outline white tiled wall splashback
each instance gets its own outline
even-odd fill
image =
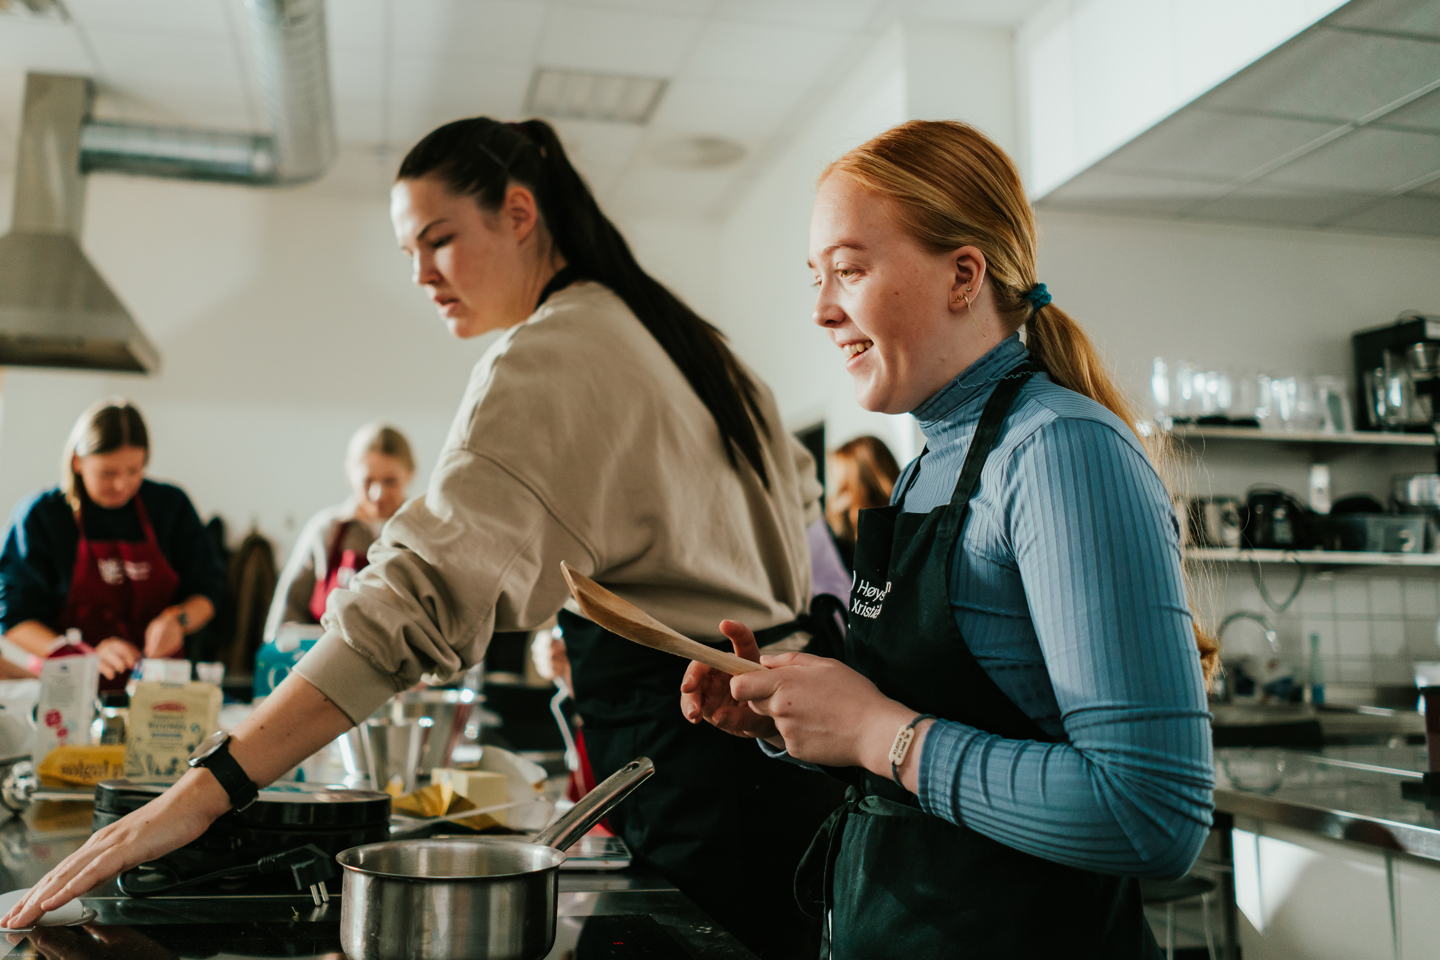
[[[1309,656],[1309,636],[1320,636],[1319,648],[1327,682],[1400,686],[1413,682],[1413,662],[1440,659],[1440,646],[1437,642],[1437,621],[1440,617],[1440,573],[1427,569],[1364,568],[1350,571],[1318,573],[1311,570],[1300,593],[1284,613],[1277,613],[1264,602],[1248,567],[1235,565],[1216,573],[1223,598],[1222,614],[1243,610],[1264,614],[1277,632],[1283,658],[1305,671]],[[1260,653],[1261,631],[1252,623],[1240,620],[1227,629],[1221,657]],[[1267,565],[1263,568],[1264,585],[1272,600],[1283,602],[1295,584],[1296,568]]]

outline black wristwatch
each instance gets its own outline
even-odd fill
[[[188,763],[193,768],[204,768],[209,770],[228,794],[234,810],[238,812],[247,809],[258,797],[259,789],[229,752],[228,744],[230,733],[222,730],[215,733],[200,743],[189,757]]]

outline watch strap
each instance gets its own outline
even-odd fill
[[[193,766],[206,768],[212,773],[230,798],[233,809],[238,812],[248,808],[258,798],[259,788],[248,776],[229,751],[229,740],[228,738],[209,755],[194,762]]]

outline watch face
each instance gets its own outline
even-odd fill
[[[220,730],[208,737],[199,744],[189,757],[189,765],[194,766],[201,763],[212,755],[225,743],[229,736],[228,731]]]

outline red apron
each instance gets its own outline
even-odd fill
[[[323,618],[330,593],[337,589],[346,589],[356,573],[368,566],[368,555],[351,549],[341,549],[348,529],[354,521],[346,521],[340,525],[328,554],[325,579],[317,581],[310,600],[309,609],[317,624]]]
[[[84,535],[83,506],[77,516],[79,535],[69,595],[58,625],[61,633],[77,627],[86,645],[92,648],[104,640],[117,637],[143,652],[146,628],[162,611],[173,603],[181,580],[161,551],[139,494],[132,498],[145,539],[141,541],[91,541]],[[101,677],[100,690],[124,689],[129,673],[107,680]],[[51,652],[50,656],[62,656],[82,652],[67,644]]]

